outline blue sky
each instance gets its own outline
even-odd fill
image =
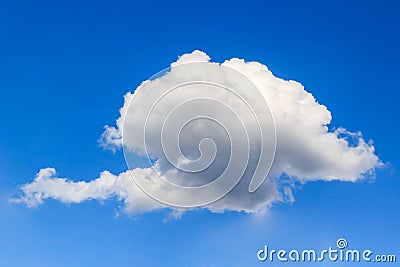
[[[266,244],[279,248],[320,248],[333,245],[339,237],[346,237],[351,246],[371,249],[383,253],[397,253],[400,248],[399,186],[398,125],[398,85],[400,34],[399,4],[394,1],[337,1],[333,3],[318,1],[247,1],[243,4],[206,2],[196,3],[162,1],[149,3],[68,1],[56,3],[43,1],[10,1],[0,3],[0,111],[2,124],[0,135],[0,265],[5,266],[246,266],[268,265],[257,261],[256,252]],[[40,207],[31,209],[22,205],[9,203],[9,198],[18,194],[18,186],[30,182],[41,167],[55,167],[60,174],[75,180],[92,180],[105,168],[116,174],[127,169],[121,150],[114,153],[102,149],[97,142],[106,124],[113,124],[126,92],[135,88],[145,79],[167,66],[180,55],[195,49],[206,51],[216,62],[236,57],[263,62],[276,76],[298,81],[333,113],[332,127],[344,126],[352,131],[361,131],[366,139],[373,139],[377,155],[389,166],[377,171],[376,178],[354,183],[332,182],[312,182],[295,189],[295,203],[274,205],[267,214],[248,214],[233,212],[215,214],[202,210],[188,212],[180,219],[163,220],[169,216],[166,210],[132,217],[125,215],[117,216],[121,203],[112,199],[101,204],[95,201],[67,205],[50,200]],[[138,160],[138,167],[147,164]]]

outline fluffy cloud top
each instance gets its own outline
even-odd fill
[[[221,64],[210,63],[216,71],[212,73],[217,79],[226,79],[217,67],[225,66],[241,72],[253,82],[267,100],[275,122],[276,132],[276,151],[275,160],[270,173],[271,178],[264,182],[256,192],[249,194],[247,189],[252,175],[246,174],[237,186],[223,198],[205,207],[213,211],[234,210],[242,210],[252,212],[263,209],[278,201],[294,201],[291,188],[281,177],[289,177],[293,181],[305,182],[315,180],[331,181],[335,180],[353,182],[363,178],[381,164],[374,152],[373,142],[365,142],[360,133],[352,133],[343,128],[329,132],[328,126],[332,118],[328,109],[317,101],[299,82],[287,81],[274,76],[265,65],[233,58]],[[22,202],[29,206],[41,205],[45,199],[52,198],[67,203],[77,203],[91,199],[104,200],[115,197],[124,202],[124,210],[129,213],[140,213],[164,207],[164,206],[143,193],[132,180],[128,171],[115,176],[107,171],[100,173],[100,177],[90,182],[75,182],[57,177],[54,169],[49,168],[40,170],[33,182],[21,186],[22,194],[16,201]],[[125,148],[145,156],[144,143],[141,131],[135,136],[131,136],[122,142],[124,127],[133,132],[141,127],[143,114],[140,107],[146,107],[146,97],[150,90],[145,90],[149,86],[168,86],[177,79],[183,78],[174,75],[174,68],[189,62],[209,62],[209,56],[199,50],[188,54],[182,55],[176,62],[172,63],[170,72],[152,81],[146,81],[133,93],[129,92],[125,95],[124,104],[120,111],[121,115],[117,120],[115,127],[107,126],[101,140],[104,146],[113,149]],[[205,124],[198,124],[185,130],[188,139],[182,138],[180,145],[189,157],[195,158],[199,152],[197,146],[193,146],[193,140],[202,140],[198,133],[205,127],[214,133],[219,131],[217,127]],[[160,178],[149,168],[133,168],[134,175],[143,177],[145,181],[158,190],[167,190],[158,182]],[[217,166],[198,176],[196,182],[207,180],[221,172],[225,165],[224,156],[216,159]],[[163,172],[173,171],[165,159],[158,157],[160,152],[155,148],[150,148],[150,152],[158,161],[159,170]],[[134,96],[142,100],[140,106],[136,105],[135,112],[128,122],[124,120],[127,112],[133,112],[128,108]],[[177,174],[175,178],[185,185],[188,183],[187,174]],[[223,137],[218,144],[224,149]],[[255,142],[250,145],[256,148],[259,144]],[[225,101],[230,102],[227,96]],[[254,165],[258,162],[249,162]]]

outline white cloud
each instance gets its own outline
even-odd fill
[[[20,186],[24,194],[19,198],[10,200],[13,202],[20,202],[24,203],[29,207],[34,207],[42,204],[46,199],[51,198],[66,203],[79,203],[84,201],[93,200],[101,201],[116,197],[119,200],[123,201],[124,205],[124,211],[128,213],[139,213],[153,210],[163,207],[160,203],[149,197],[138,188],[133,181],[131,175],[127,172],[120,173],[118,176],[114,175],[107,171],[101,172],[100,177],[89,182],[82,181],[74,182],[65,178],[61,178],[57,177],[56,169],[51,168],[44,168],[37,173],[33,182]],[[152,172],[147,169],[138,169],[133,171],[145,176],[149,175],[150,181]]]
[[[293,181],[305,182],[313,180],[331,181],[335,180],[353,182],[362,179],[382,163],[375,154],[372,142],[365,142],[360,133],[351,133],[341,127],[331,133],[327,127],[332,119],[330,111],[316,100],[299,82],[282,80],[274,76],[267,67],[257,62],[247,62],[235,58],[220,64],[210,63],[216,71],[212,73],[217,79],[227,79],[219,69],[221,65],[232,68],[244,74],[256,85],[267,100],[275,122],[277,137],[275,161],[270,173],[271,177],[254,194],[249,194],[247,190],[252,175],[247,173],[237,186],[223,198],[206,207],[215,212],[227,210],[241,210],[252,212],[265,209],[277,201],[294,201],[294,197],[290,186],[280,178],[284,173]],[[104,200],[115,197],[124,202],[124,210],[129,213],[139,213],[165,207],[144,194],[136,185],[127,171],[116,176],[106,171],[100,174],[100,177],[90,182],[75,182],[57,177],[54,168],[41,169],[33,182],[22,186],[22,196],[16,200],[30,206],[41,205],[46,198],[52,198],[67,203],[77,203],[91,199]],[[146,111],[152,104],[154,91],[148,88],[156,86],[166,87],[185,77],[175,75],[174,69],[181,64],[189,62],[210,62],[209,56],[199,50],[182,56],[176,62],[171,64],[172,69],[167,75],[152,81],[146,81],[133,93],[129,92],[125,95],[124,104],[120,111],[121,115],[117,120],[116,127],[107,126],[101,140],[104,146],[116,150],[124,145],[126,149],[141,155],[146,155],[143,131],[134,131],[143,127]],[[181,149],[190,157],[194,157],[199,153],[197,145],[204,128],[213,133],[218,133],[218,127],[200,123],[185,130],[188,138],[180,140]],[[223,137],[213,135],[216,145],[220,144],[222,157],[216,159],[216,167],[196,177],[191,183],[200,183],[206,181],[219,174],[226,164],[223,159],[227,157]],[[149,168],[142,169],[138,168],[133,170],[135,176],[144,177],[146,181],[158,190],[167,190],[158,183],[159,177]],[[173,171],[167,161],[161,157],[159,148],[150,144],[147,151],[158,160],[159,170],[164,173]],[[177,173],[174,178],[185,185],[189,184],[187,174]],[[122,141],[122,133],[124,125],[131,134]],[[163,122],[161,115],[159,120],[154,120],[154,127],[160,126]],[[250,144],[254,149],[261,144],[257,141]],[[131,112],[129,119],[124,121],[125,112]],[[251,158],[248,165],[256,165],[257,161]],[[134,111],[128,108],[132,100],[135,107]],[[254,129],[250,124],[249,135],[253,134]],[[170,102],[179,101],[179,95]],[[229,95],[223,98],[229,103]],[[230,135],[236,135],[234,130]],[[271,141],[265,138],[264,142]]]
[[[24,203],[29,207],[35,207],[43,204],[45,200],[51,198],[67,204],[72,203],[79,203],[90,200],[94,200],[103,201],[109,199],[116,198],[124,203],[123,212],[137,214],[166,207],[150,197],[137,187],[128,171],[120,173],[119,175],[114,175],[107,171],[102,172],[99,177],[89,182],[81,181],[75,182],[66,178],[62,178],[58,177],[55,169],[51,168],[44,168],[37,173],[33,182],[20,186],[23,193],[22,197],[11,199],[11,201],[17,203]],[[274,202],[282,200],[282,196],[276,183],[271,181],[266,181],[258,192],[252,195],[248,194],[241,196],[242,191],[246,191],[245,185],[240,185],[224,198],[206,208],[215,212],[221,212],[225,210],[241,210],[249,212],[266,209]],[[161,190],[165,190],[157,184],[159,177],[155,175],[151,168],[142,169],[138,168],[131,171],[135,175],[141,175],[147,179],[149,183]],[[173,213],[173,217],[180,217],[182,210],[177,208]],[[291,194],[290,188],[285,188],[285,194]],[[242,198],[238,201],[238,197]]]

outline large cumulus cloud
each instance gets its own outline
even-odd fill
[[[382,164],[375,154],[373,144],[364,140],[360,132],[352,133],[340,127],[333,131],[328,130],[332,117],[327,107],[321,104],[297,81],[287,81],[274,76],[265,65],[257,62],[246,62],[240,59],[234,58],[213,66],[224,66],[232,68],[246,75],[258,88],[267,101],[275,121],[276,131],[276,153],[270,176],[255,193],[249,194],[248,187],[251,176],[245,176],[229,194],[205,208],[217,212],[228,210],[241,210],[252,212],[264,209],[278,201],[294,201],[290,185],[297,181],[303,183],[314,180],[354,182],[364,178],[373,172],[375,168]],[[40,170],[33,182],[21,186],[22,195],[14,200],[32,206],[41,205],[46,198],[53,198],[66,203],[77,203],[91,199],[105,200],[115,196],[123,202],[126,213],[141,213],[165,207],[142,192],[132,180],[128,172],[114,175],[106,171],[100,174],[100,177],[89,182],[79,182],[57,177],[55,170],[50,168]],[[126,112],[135,94],[148,94],[143,85],[139,89],[125,94],[124,103],[115,126],[107,126],[101,140],[103,146],[112,149],[121,149],[124,145],[139,155],[145,155],[141,132],[123,144],[122,139]],[[210,57],[203,52],[195,51],[181,57],[171,65],[171,74],[175,67],[188,62],[210,62]],[[134,175],[144,177],[146,181],[158,190],[166,190],[158,183],[159,177],[149,168],[133,168]],[[139,127],[141,122],[140,105],[134,109],[139,110],[138,117],[133,116],[125,127]],[[191,140],[187,139],[182,145],[188,154],[196,155],[199,151],[190,144]],[[164,75],[164,85],[167,86],[171,79],[180,79],[171,75]],[[159,166],[163,167],[164,172],[173,171],[159,159]],[[187,135],[196,137],[196,127]],[[185,183],[185,175],[180,175],[180,181]],[[207,173],[207,177],[197,177],[201,179],[209,179],[211,173]],[[145,85],[155,81],[145,81]],[[219,76],[218,70],[214,75]],[[155,149],[153,153],[158,153]]]

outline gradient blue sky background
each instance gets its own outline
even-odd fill
[[[268,266],[272,264],[258,262],[256,252],[266,244],[276,248],[324,248],[334,245],[338,237],[345,237],[353,248],[370,249],[380,253],[400,253],[399,174],[399,116],[400,4],[395,1],[245,1],[239,4],[234,1],[171,2],[167,1],[135,3],[130,1],[1,1],[0,6],[0,113],[2,125],[0,131],[0,266]],[[135,88],[144,80],[176,60],[177,56],[195,49],[204,50],[216,61],[237,57],[261,62],[269,67],[276,76],[298,81],[333,113],[332,126],[343,126],[352,131],[362,130],[365,138],[374,140],[377,154],[389,166],[378,171],[375,179],[354,183],[332,182],[313,182],[296,189],[294,204],[277,204],[266,214],[251,215],[233,212],[215,214],[202,210],[185,213],[181,219],[163,220],[169,215],[165,210],[133,217],[117,215],[121,203],[111,200],[101,204],[96,201],[67,205],[51,200],[38,208],[30,209],[22,205],[9,203],[9,198],[18,194],[18,185],[30,182],[41,167],[55,167],[60,175],[76,180],[90,180],[106,169],[116,173],[126,170],[122,152],[104,151],[97,143],[105,124],[113,124],[126,92]],[[325,262],[318,266],[332,266]]]

